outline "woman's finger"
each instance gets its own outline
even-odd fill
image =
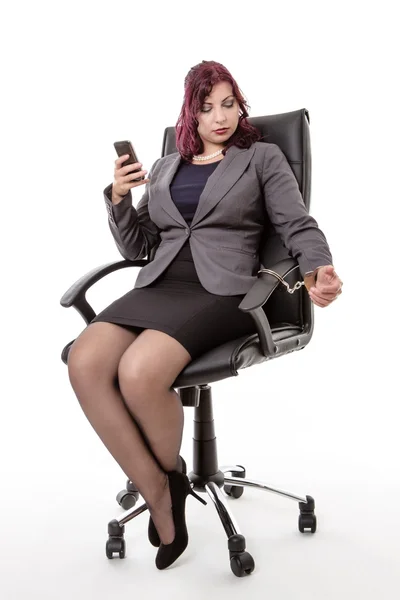
[[[315,287],[317,292],[324,295],[328,296],[330,294],[336,294],[339,288],[340,290],[341,286],[338,282],[333,283],[335,284],[312,286]]]
[[[312,288],[310,291],[320,300],[330,300],[334,298],[336,296],[337,292],[336,290],[328,293],[324,292],[322,292],[317,288]]]
[[[318,297],[312,292],[310,290],[309,294],[312,301],[317,305],[321,307],[323,307],[327,306],[330,302],[330,301],[325,300]]]
[[[150,179],[146,179],[136,182],[135,181],[129,182],[130,187],[138,187],[138,186],[146,184],[150,182]]]

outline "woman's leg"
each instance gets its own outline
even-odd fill
[[[178,470],[177,466],[182,437],[184,421],[183,407],[179,396],[171,386],[185,366],[192,360],[187,350],[175,339],[160,331],[145,329],[124,353],[118,366],[118,377],[120,389],[125,402],[153,453],[165,471]],[[159,502],[151,506],[151,515],[163,543],[168,544],[173,541],[175,534],[171,510],[171,499],[167,479],[165,491]]]
[[[127,329],[111,323],[96,322],[88,325],[71,346],[68,358],[68,369],[70,381],[74,391],[86,416],[94,429],[126,475],[135,484],[148,505],[156,504],[165,494],[166,476],[150,451],[127,407],[119,389],[117,377],[119,362],[126,349],[131,346],[135,339],[141,337]]]

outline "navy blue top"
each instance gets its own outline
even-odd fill
[[[208,177],[213,173],[215,169],[221,161],[218,161],[204,165],[196,165],[182,160],[172,181],[170,186],[170,190],[172,199],[188,225],[190,225],[194,216],[199,200],[201,194],[207,182]]]

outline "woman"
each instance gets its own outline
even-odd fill
[[[238,306],[258,275],[257,246],[264,226],[262,209],[265,205],[269,217],[293,255],[297,258],[312,300],[319,306],[328,306],[341,291],[341,283],[332,266],[332,258],[325,236],[305,209],[296,180],[283,154],[276,145],[260,142],[259,132],[247,122],[246,103],[235,81],[225,67],[215,61],[204,61],[190,70],[185,80],[185,98],[176,129],[177,153],[158,159],[151,169],[151,178],[134,181],[148,171],[134,172],[142,163],[122,167],[128,156],[122,156],[115,161],[114,182],[104,190],[111,232],[123,257],[132,260],[148,255],[152,247],[159,245],[152,261],[141,269],[134,288],[102,311],[77,338],[70,349],[68,363],[70,381],[87,418],[130,480],[134,481],[150,510],[149,539],[158,549],[155,565],[160,569],[168,567],[182,554],[189,542],[185,521],[185,499],[191,491],[184,461],[179,455],[182,437],[184,412],[179,396],[171,386],[185,366],[197,356],[231,339],[256,332],[251,316],[239,310]],[[146,190],[136,209],[132,205],[131,189],[146,184]]]

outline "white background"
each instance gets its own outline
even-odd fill
[[[240,2],[19,2],[2,9],[1,177],[2,189],[1,251],[2,263],[2,393],[0,498],[2,539],[0,546],[0,594],[4,599],[105,598],[146,592],[168,598],[242,597],[301,598],[397,598],[400,582],[398,567],[400,525],[397,500],[399,490],[398,387],[396,374],[398,325],[398,107],[395,85],[398,73],[394,2],[278,3]],[[328,238],[336,269],[344,283],[342,296],[328,308],[315,307],[316,328],[307,349],[241,372],[240,376],[212,385],[220,464],[244,464],[249,477],[316,499],[317,534],[301,535],[297,528],[298,503],[248,488],[232,508],[257,567],[252,576],[239,580],[230,571],[225,535],[211,502],[205,507],[188,499],[189,547],[173,568],[160,573],[154,565],[155,550],[146,539],[148,512],[126,526],[127,559],[106,560],[107,523],[122,511],[114,498],[127,479],[88,423],[69,384],[67,368],[60,359],[62,348],[82,331],[86,324],[75,310],[61,308],[59,300],[71,284],[93,267],[121,259],[108,227],[103,190],[113,179],[115,140],[131,139],[147,170],[160,155],[164,128],[176,124],[183,97],[183,80],[190,68],[203,60],[217,60],[229,69],[251,106],[250,117],[308,108],[310,114],[313,167],[311,212]],[[89,291],[88,298],[97,312],[134,286],[135,273],[132,268],[109,276]],[[192,468],[192,409],[187,408],[182,453]],[[144,188],[132,191],[135,207]]]

